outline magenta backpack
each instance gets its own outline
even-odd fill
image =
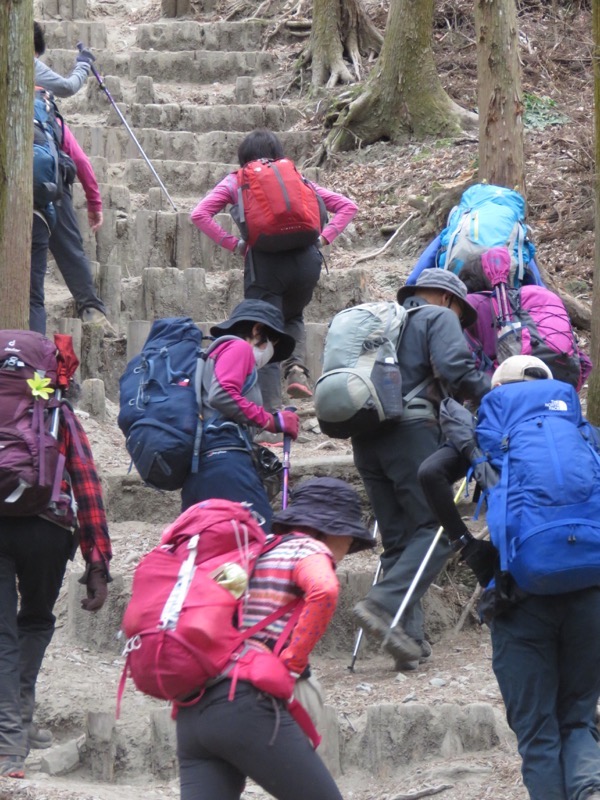
[[[127,639],[125,649],[126,663],[119,693],[120,701],[126,675],[130,674],[138,690],[153,697],[183,704],[192,696],[201,694],[208,682],[223,673],[252,682],[261,689],[284,699],[291,697],[294,682],[283,663],[276,657],[279,651],[259,653],[244,646],[245,640],[289,611],[294,611],[280,639],[283,646],[300,610],[299,600],[292,601],[249,629],[239,631],[249,580],[258,556],[278,544],[282,537],[274,537],[266,544],[266,536],[247,506],[222,499],[210,499],[194,505],[182,513],[163,533],[160,544],[144,557],[135,571],[131,598],[123,619],[122,627]]]
[[[541,285],[526,285],[516,289],[507,286],[510,257],[505,248],[493,248],[482,256],[482,268],[494,287],[493,292],[481,292],[468,295],[469,302],[477,309],[478,320],[466,333],[469,344],[481,363],[485,363],[485,357],[492,362],[493,368],[510,356],[519,354],[532,355],[541,359],[551,370],[554,378],[569,384],[579,391],[592,368],[591,360],[579,349],[567,310],[559,296]]]
[[[39,333],[19,330],[0,330],[0,516],[32,516],[44,512],[51,503],[59,498],[65,458],[60,455],[57,443],[58,417],[61,403],[56,394],[58,362],[56,344]]]

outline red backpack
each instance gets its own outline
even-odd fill
[[[153,697],[181,704],[200,694],[211,679],[224,674],[232,676],[232,696],[237,678],[249,680],[259,688],[281,698],[291,698],[294,682],[285,666],[277,657],[299,615],[302,603],[298,600],[292,601],[242,633],[239,629],[248,582],[258,556],[280,543],[282,537],[273,537],[267,544],[265,534],[245,505],[221,499],[212,499],[193,505],[182,514],[163,533],[160,544],[144,557],[135,571],[131,599],[124,616],[122,627],[127,639],[125,648],[126,662],[119,690],[119,704],[128,672],[140,691]],[[293,609],[293,613],[272,654],[244,647],[244,640]]]
[[[292,160],[285,158],[274,160],[262,159],[249,162],[237,172],[238,195],[237,220],[243,239],[254,249],[270,252],[277,252],[308,247],[316,243],[327,218],[324,203],[306,179],[300,174]]]
[[[52,502],[58,501],[65,463],[57,444],[59,413],[70,414],[69,407],[60,400],[57,353],[57,344],[39,333],[20,330],[1,330],[0,335],[0,516],[33,516],[46,511]]]

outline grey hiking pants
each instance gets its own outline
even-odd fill
[[[248,776],[278,800],[343,800],[331,775],[303,732],[280,701],[255,689],[250,683],[240,681],[237,685],[234,700],[229,700],[230,681],[226,680],[207,690],[198,703],[178,709],[177,718],[177,751],[180,767],[181,800],[240,800]]]
[[[56,208],[57,220],[49,240],[49,249],[66,284],[75,301],[77,314],[79,317],[85,308],[96,308],[104,314],[105,308],[95,289],[89,260],[84,250],[83,242],[77,217],[73,206],[72,195],[72,187],[68,187]]]
[[[0,517],[0,755],[27,756],[28,748],[24,725],[33,719],[36,682],[46,649],[54,633],[55,618],[52,612],[61,587],[67,562],[72,553],[73,535],[68,531],[40,517]]]
[[[369,591],[368,596],[391,614],[395,615],[436,533],[439,526],[417,479],[418,469],[422,462],[440,447],[442,436],[437,420],[430,418],[397,423],[387,423],[373,433],[352,439],[354,461],[362,479],[378,523],[384,549],[381,559],[384,578]],[[407,634],[418,641],[424,639],[423,620],[420,599],[444,565],[451,552],[447,538],[442,535],[407,607],[401,623]]]

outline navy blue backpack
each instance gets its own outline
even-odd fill
[[[600,584],[600,459],[597,432],[583,417],[577,393],[571,385],[555,380],[537,380],[502,385],[494,389],[482,399],[476,431],[479,445],[495,468],[501,471],[500,481],[487,494],[488,509],[486,517],[492,541],[500,553],[501,570],[509,572],[522,589],[533,594],[560,594]]]
[[[198,360],[200,356],[203,336],[197,325],[188,317],[157,319],[153,324],[141,353],[129,361],[120,382],[120,409],[118,425],[126,437],[126,447],[139,474],[148,485],[165,490],[179,490],[191,469],[194,452],[199,450],[201,430],[199,426],[199,405],[196,393],[195,379]]]

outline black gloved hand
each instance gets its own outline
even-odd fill
[[[85,584],[87,588],[87,597],[81,601],[81,605],[84,610],[93,611],[98,611],[104,604],[107,598],[108,592],[107,584],[108,582],[108,575],[105,563],[99,560],[87,565],[86,572],[79,582]]]
[[[473,538],[465,545],[461,551],[461,560],[465,562],[474,573],[478,582],[482,587],[486,587],[493,578],[498,556],[498,552],[494,545],[488,541],[484,541]]]
[[[79,50],[78,54],[76,58],[76,62],[82,63],[86,63],[91,66],[96,59],[92,52],[89,50],[84,48]]]

